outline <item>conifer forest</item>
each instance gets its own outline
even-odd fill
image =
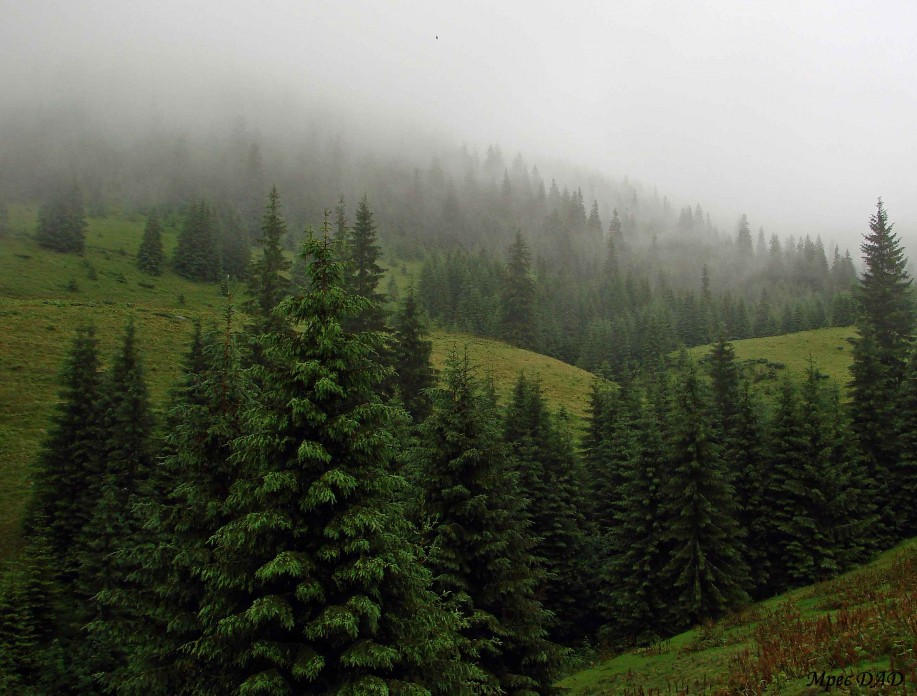
[[[917,292],[913,283],[915,228],[906,99],[895,117],[847,101],[861,83],[849,60],[861,18],[846,2],[832,21],[794,7],[738,10],[723,1],[684,15],[625,2],[617,12],[580,3],[577,23],[521,2],[506,17],[489,7],[269,3],[271,18],[241,7],[57,3],[14,9],[0,38],[31,76],[0,66],[8,97],[0,116],[0,694],[159,696],[632,696],[917,693]],[[832,92],[816,71],[801,78],[790,67],[817,64],[816,50],[789,42],[793,21],[837,62]],[[794,129],[784,116],[829,93],[841,115]],[[916,68],[912,53],[866,51],[869,70]],[[700,80],[693,95],[674,85],[692,69],[735,88],[734,102]],[[787,48],[768,65],[745,44],[756,39]],[[657,55],[643,54],[646,36],[673,42]],[[745,95],[748,74],[765,96]],[[880,132],[901,148],[874,144]],[[780,162],[791,142],[798,158]]]

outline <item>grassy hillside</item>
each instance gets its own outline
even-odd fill
[[[828,679],[842,674],[853,675],[853,686],[859,674],[865,687],[859,693],[913,693],[917,682],[917,538],[875,558],[873,563],[832,580],[793,591],[752,606],[717,623],[699,627],[646,648],[615,656],[565,678],[561,683],[568,696],[595,696],[659,694],[737,693],[752,694],[814,694],[832,689]],[[902,674],[906,688],[879,688],[878,680],[892,669]],[[809,685],[811,672],[825,673],[826,685]]]
[[[19,543],[19,523],[29,489],[29,469],[38,452],[58,392],[57,375],[76,327],[89,321],[95,324],[104,361],[110,358],[119,343],[126,323],[132,317],[136,323],[154,406],[161,410],[169,390],[179,376],[179,362],[190,335],[193,319],[217,320],[227,302],[213,285],[189,282],[168,271],[160,277],[147,276],[134,268],[134,256],[142,235],[144,220],[119,217],[90,220],[84,257],[41,250],[30,237],[35,225],[35,210],[22,207],[11,208],[12,235],[0,241],[0,560],[9,556]],[[547,357],[484,339],[438,332],[434,336],[434,365],[441,366],[450,350],[468,350],[470,361],[493,374],[499,394],[507,395],[520,368],[541,375],[547,397],[557,407],[563,405],[576,421],[584,414],[591,374]],[[391,272],[400,290],[406,287],[413,269],[400,265]],[[170,256],[178,230],[166,227],[163,242]]]
[[[504,401],[508,396],[521,370],[530,376],[538,375],[547,401],[556,409],[562,407],[568,412],[574,424],[582,423],[587,411],[589,389],[596,377],[591,373],[556,359],[526,350],[513,347],[499,341],[463,334],[434,331],[431,336],[433,344],[433,364],[437,369],[441,369],[449,353],[454,350],[460,355],[466,349],[472,363],[482,375],[489,374],[493,376],[498,396]]]
[[[857,334],[853,327],[832,327],[777,336],[733,341],[736,358],[745,363],[760,389],[767,393],[774,391],[784,373],[799,377],[806,371],[811,357],[819,371],[838,384],[842,389],[850,379],[850,367],[852,360],[852,347],[849,340]],[[692,348],[687,352],[699,361],[710,352],[711,345]]]

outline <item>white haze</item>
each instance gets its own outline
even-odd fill
[[[202,129],[243,116],[256,127],[307,131],[318,122],[331,123],[344,133],[419,155],[434,142],[465,143],[478,150],[497,142],[509,156],[521,150],[530,163],[556,158],[593,167],[611,177],[629,176],[657,187],[677,205],[699,202],[730,231],[741,213],[769,233],[821,235],[854,247],[878,196],[882,196],[912,256],[917,252],[917,42],[917,4],[908,2],[770,1],[485,2],[269,0],[265,2],[0,0],[0,115],[24,107],[51,108],[77,92],[85,97],[89,114],[116,132],[130,133],[165,119]]]

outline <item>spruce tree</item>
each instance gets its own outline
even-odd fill
[[[64,688],[73,688],[78,682],[73,672],[66,674],[61,664],[63,657],[57,637],[60,633],[63,589],[58,576],[59,561],[46,536],[37,533],[31,540],[16,560],[6,565],[0,577],[0,689],[2,693],[38,696],[49,693],[64,693]]]
[[[892,492],[906,473],[901,464],[901,446],[897,437],[897,409],[900,389],[905,374],[909,347],[914,337],[915,318],[910,279],[906,270],[907,259],[887,217],[887,213],[879,198],[876,213],[870,218],[870,230],[861,246],[866,266],[857,291],[859,311],[857,322],[858,336],[854,341],[851,388],[854,406],[854,425],[862,447],[869,458],[870,470],[874,479],[879,482],[878,499],[889,502],[881,507],[882,517],[881,522],[887,541],[900,537],[902,523],[908,517],[911,504]]]
[[[233,671],[230,664],[215,673],[192,657],[193,642],[201,637],[202,624],[197,612],[204,597],[204,579],[214,564],[211,537],[225,523],[224,502],[237,472],[230,459],[232,444],[242,433],[241,412],[245,389],[239,373],[237,343],[231,331],[232,312],[228,309],[222,337],[214,331],[203,334],[198,324],[183,365],[183,379],[172,395],[165,446],[167,452],[158,469],[153,493],[137,506],[147,534],[127,547],[121,557],[130,570],[131,587],[110,600],[129,609],[139,618],[130,628],[124,642],[132,646],[124,666],[106,675],[106,682],[119,694],[171,695],[212,692]]]
[[[429,412],[430,404],[429,395],[425,392],[434,385],[435,374],[430,362],[432,343],[425,338],[425,331],[416,305],[413,288],[410,288],[400,311],[396,317],[394,329],[394,366],[399,394],[405,408],[413,417],[416,422],[422,421]]]
[[[533,347],[535,331],[534,320],[535,284],[530,274],[530,254],[526,242],[518,231],[515,240],[508,250],[508,258],[501,291],[500,326],[501,337],[513,345],[524,347]]]
[[[69,575],[76,567],[77,541],[93,510],[98,490],[102,450],[100,422],[102,418],[100,369],[94,328],[90,326],[78,329],[60,377],[61,385],[60,400],[34,473],[33,496],[26,517],[26,527],[31,536],[44,536],[62,571]]]
[[[177,274],[192,280],[213,282],[218,279],[220,267],[215,216],[207,202],[201,201],[191,205],[186,213],[182,228],[179,234],[173,260],[173,266]]]
[[[524,496],[508,448],[500,440],[496,404],[482,392],[465,357],[461,360],[453,353],[447,361],[441,386],[433,390],[433,411],[421,427],[421,447],[418,456],[425,511],[431,520],[430,563],[436,587],[465,621],[463,648],[486,674],[486,686],[499,693],[533,696],[550,693],[561,653],[548,639],[548,625],[551,617],[536,597],[546,578],[535,555],[536,540],[529,529]]]
[[[388,428],[398,412],[381,403],[375,391],[387,372],[374,358],[383,343],[379,333],[346,333],[341,324],[364,311],[370,303],[346,290],[327,235],[321,243],[309,238],[302,252],[312,257],[310,289],[304,296],[283,300],[276,314],[302,331],[268,331],[262,340],[268,359],[249,368],[261,386],[256,400],[243,412],[244,435],[233,443],[233,460],[238,472],[225,501],[227,520],[212,537],[214,560],[203,576],[205,587],[199,613],[203,635],[194,642],[193,655],[210,673],[220,675],[212,689],[219,693],[301,693],[365,695],[383,693],[463,693],[469,670],[456,660],[455,621],[440,609],[412,541],[414,535],[399,501],[404,481],[391,473],[396,448]]]
[[[73,252],[82,254],[85,246],[85,234],[87,226],[81,192],[75,184],[70,190],[58,192],[52,199],[44,204],[39,211],[36,239],[40,246],[61,252]]]
[[[602,451],[607,425],[605,415],[612,402],[613,394],[609,384],[597,378],[590,386],[587,421],[580,443],[585,480],[584,497],[581,508],[586,516],[588,555],[593,558],[598,558],[600,553],[598,512],[600,508],[600,494],[596,485],[598,478],[596,472],[601,468]]]
[[[770,589],[776,591],[829,578],[847,567],[849,557],[870,547],[872,514],[872,487],[862,475],[862,468],[845,430],[837,399],[829,399],[820,385],[817,370],[810,364],[800,398],[788,378],[782,386],[770,448],[773,474],[768,490],[771,532],[765,536],[772,559],[773,578]]]
[[[851,425],[849,410],[841,404],[839,389],[834,384],[832,388],[823,388],[821,398],[824,416],[825,438],[830,443],[828,457],[829,464],[826,476],[826,486],[833,501],[827,512],[826,524],[833,546],[837,549],[838,571],[843,572],[859,564],[860,560],[873,551],[879,548],[877,535],[878,507],[875,496],[876,482],[870,479],[864,456],[858,445],[856,435]]]
[[[585,541],[582,529],[586,520],[578,506],[584,478],[567,432],[558,426],[556,417],[549,413],[538,379],[528,379],[520,372],[507,412],[504,435],[514,454],[522,495],[529,500],[528,512],[532,534],[539,539],[535,549],[547,573],[541,596],[545,607],[555,615],[555,622],[551,634],[556,640],[567,642],[582,636],[582,609],[587,600],[582,575],[577,563],[582,557]]]
[[[381,250],[378,244],[375,223],[365,195],[358,204],[355,220],[348,237],[349,242],[347,247],[349,276],[348,283],[349,288],[353,293],[370,301],[365,307],[359,316],[353,318],[348,325],[349,329],[355,331],[382,331],[386,325],[382,305],[384,297],[378,290],[379,283],[384,273],[378,262],[381,256]]]
[[[615,540],[612,534],[621,512],[622,491],[634,452],[636,430],[633,422],[638,413],[636,397],[630,382],[624,381],[614,394],[609,393],[600,413],[596,414],[600,420],[597,426],[594,422],[590,427],[598,429],[597,447],[590,453],[588,471],[592,489],[596,531],[604,541],[604,551],[606,555],[614,555],[616,549]]]
[[[743,556],[750,570],[754,590],[759,585],[764,586],[767,580],[767,555],[756,539],[760,538],[766,518],[770,513],[763,506],[762,492],[767,476],[767,468],[761,424],[760,408],[751,395],[749,385],[741,380],[733,346],[721,336],[708,356],[712,393],[710,417],[711,435],[720,449],[727,475],[735,490],[737,518],[743,533]]]
[[[736,242],[737,250],[739,254],[739,262],[743,264],[747,264],[753,255],[753,246],[752,237],[747,217],[744,213],[739,220]]]
[[[665,634],[667,616],[665,609],[668,600],[663,589],[664,579],[661,572],[665,562],[660,508],[662,483],[667,473],[667,454],[663,437],[665,425],[659,421],[655,410],[644,404],[639,394],[633,394],[627,401],[626,421],[619,422],[634,431],[634,437],[627,462],[622,462],[623,480],[615,494],[618,503],[613,507],[614,527],[608,531],[608,553],[602,568],[604,584],[601,598],[597,601],[607,622],[601,633],[605,640],[625,645],[646,644]]]
[[[761,406],[754,396],[747,381],[742,381],[739,386],[739,396],[736,417],[729,444],[732,459],[728,463],[737,499],[738,520],[743,533],[744,549],[743,555],[749,568],[751,581],[750,591],[755,598],[763,597],[769,582],[770,570],[768,548],[760,541],[766,537],[771,511],[768,506],[765,492],[771,484],[771,474]]]
[[[720,336],[708,356],[712,390],[712,422],[715,435],[723,448],[723,455],[727,463],[733,460],[735,446],[729,441],[733,439],[739,407],[739,373],[733,345]]]
[[[808,577],[806,569],[793,570],[794,564],[785,550],[793,539],[793,518],[806,516],[808,490],[797,485],[797,476],[807,468],[805,457],[805,437],[797,390],[789,379],[785,378],[781,384],[774,417],[770,430],[768,449],[771,471],[770,485],[765,489],[767,506],[771,512],[763,545],[768,551],[771,572],[766,586],[768,595],[782,592],[793,584],[794,575]],[[799,540],[795,547],[797,555],[802,555],[801,563],[807,562],[803,541]]]
[[[279,211],[279,197],[276,187],[272,187],[262,221],[261,236],[257,243],[262,247],[261,254],[253,260],[248,276],[248,286],[249,300],[245,308],[254,318],[253,334],[267,333],[271,330],[276,330],[284,325],[284,320],[273,315],[273,310],[289,292],[289,282],[284,275],[290,268],[291,264],[283,255],[282,240],[286,232],[286,224]]]
[[[736,517],[735,494],[722,461],[720,450],[710,435],[710,427],[704,415],[709,407],[703,387],[694,366],[689,365],[680,379],[678,407],[675,411],[672,432],[670,469],[663,484],[660,508],[664,522],[662,537],[669,553],[669,560],[662,572],[675,594],[672,605],[675,626],[717,618],[747,601],[748,568],[741,554],[740,529]]]
[[[130,570],[121,551],[135,542],[143,530],[136,506],[148,494],[153,464],[153,421],[133,321],[127,327],[122,345],[116,355],[102,387],[102,458],[98,494],[90,519],[83,529],[79,545],[80,554],[76,588],[80,598],[93,598],[86,605],[92,640],[97,642],[94,670],[100,673],[113,671],[123,659],[126,646],[122,640],[131,622],[136,620],[132,608],[118,601],[118,596],[129,583]]]
[[[161,275],[163,268],[164,255],[161,237],[161,225],[157,214],[154,210],[148,218],[141,243],[137,255],[137,266],[140,270],[153,275]]]

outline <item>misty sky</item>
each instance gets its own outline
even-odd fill
[[[376,130],[406,141],[419,132],[479,149],[499,142],[510,157],[521,149],[530,163],[549,156],[589,165],[612,177],[629,176],[655,186],[678,204],[701,202],[727,228],[745,211],[753,224],[782,235],[810,232],[852,244],[863,231],[877,195],[882,195],[913,258],[917,251],[917,2],[684,1],[544,2],[451,1],[317,2],[308,0],[228,1],[0,0],[0,92],[9,102],[49,103],[57,93],[77,87],[111,114],[153,105],[180,118],[199,118],[199,104],[221,98],[252,112],[298,101],[321,104],[327,113],[346,111],[348,126],[370,135]]]

